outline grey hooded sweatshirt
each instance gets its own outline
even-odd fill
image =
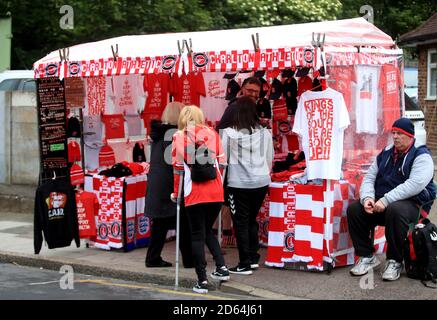
[[[271,181],[270,176],[270,172],[272,167],[273,155],[273,148],[272,135],[268,129],[260,127],[253,130],[251,135],[247,130],[238,131],[232,128],[227,128],[223,131],[223,135],[222,139],[223,147],[228,159],[227,186],[236,188],[251,189],[259,188],[269,185]]]

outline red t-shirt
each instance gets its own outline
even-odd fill
[[[355,80],[355,73],[354,66],[336,66],[330,68],[330,78],[334,80],[330,85],[331,88],[343,94],[346,106],[349,112],[351,111],[351,82]]]
[[[149,135],[150,135],[150,125],[152,120],[160,120],[162,115],[162,114],[158,112],[156,113],[144,113],[144,111],[141,115],[144,125],[144,127],[147,131],[146,134]]]
[[[186,105],[193,105],[200,106],[200,95],[206,96],[206,92],[202,73],[191,73],[187,75],[183,74],[180,78],[176,73],[174,76],[173,81],[173,85],[174,101],[181,102]]]
[[[81,191],[76,194],[76,199],[78,219],[79,230],[79,234],[80,238],[88,238],[96,236],[96,232],[95,217],[98,215],[99,205],[98,199],[94,193],[90,192]]]
[[[106,137],[106,139],[123,138],[125,137],[125,133],[124,122],[125,120],[123,115],[121,114],[112,114],[110,115],[102,115],[102,121],[105,125]]]
[[[400,82],[400,76],[399,69],[395,66],[390,64],[386,64],[381,68],[380,81],[379,86],[382,90],[383,102],[383,106],[384,126],[385,130],[390,131],[392,127],[393,122],[399,118],[401,113],[400,110],[400,92],[399,88]]]
[[[146,113],[157,113],[161,114],[168,102],[168,93],[172,91],[171,88],[171,80],[169,74],[145,74],[143,85],[144,85],[144,91],[148,93],[144,111]]]

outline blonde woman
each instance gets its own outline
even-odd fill
[[[176,223],[176,205],[170,199],[170,195],[173,190],[173,171],[171,163],[171,152],[172,136],[177,130],[177,123],[180,112],[184,106],[181,102],[171,102],[165,108],[161,117],[161,121],[152,119],[150,136],[151,140],[151,157],[145,205],[145,215],[152,218],[151,237],[145,261],[146,267],[172,267],[171,263],[163,260],[161,256],[162,250],[165,243],[168,230],[175,229]],[[184,210],[181,210],[180,247],[183,265],[187,268],[193,267],[189,226]]]
[[[172,153],[174,172],[174,187],[173,200],[177,196],[181,175],[184,179],[183,184],[183,197],[190,226],[193,256],[193,260],[198,280],[192,291],[199,293],[208,293],[208,289],[212,289],[207,280],[204,245],[206,244],[214,258],[216,266],[215,271],[211,273],[211,278],[219,280],[229,280],[230,277],[218,241],[213,233],[213,225],[218,215],[224,199],[221,172],[219,165],[224,166],[226,161],[219,136],[215,131],[205,125],[205,120],[202,111],[196,106],[187,106],[181,111],[178,122],[178,130],[173,137],[173,149]],[[212,174],[202,181],[197,178],[195,172],[196,163],[201,163],[205,160],[209,163]],[[209,157],[204,157],[204,152],[199,150],[207,150]]]

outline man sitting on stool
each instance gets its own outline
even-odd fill
[[[410,119],[400,118],[394,122],[392,128],[393,144],[385,148],[378,156],[369,169],[363,180],[360,190],[360,200],[351,204],[347,210],[349,231],[355,250],[355,254],[360,257],[356,264],[350,271],[352,275],[359,276],[366,274],[371,269],[381,264],[373,253],[374,249],[371,237],[371,232],[377,224],[385,226],[385,236],[387,241],[386,266],[382,276],[383,280],[392,281],[399,279],[403,260],[402,245],[408,231],[409,225],[417,221],[419,206],[434,199],[436,192],[433,182],[434,164],[430,152],[426,146],[415,147],[414,126]],[[432,203],[424,206],[424,210],[429,212]]]

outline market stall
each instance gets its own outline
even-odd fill
[[[61,93],[57,107],[61,111],[56,119],[58,136],[41,133],[42,149],[56,153],[41,153],[41,181],[53,178],[53,172],[70,179],[68,156],[72,154],[67,146],[74,137],[67,138],[65,127],[68,112],[77,116],[81,127],[78,143],[81,153],[81,163],[86,175],[97,177],[104,169],[122,161],[135,162],[135,152],[146,150],[143,157],[147,158],[146,136],[150,120],[159,118],[169,100],[198,105],[203,110],[209,125],[215,126],[231,99],[235,96],[245,78],[255,76],[263,83],[262,98],[258,102],[258,112],[264,124],[272,129],[275,149],[275,164],[269,202],[263,206],[263,212],[269,211],[269,217],[260,218],[260,224],[268,227],[263,241],[268,245],[267,265],[276,266],[298,262],[322,271],[324,262],[333,265],[336,260],[343,259],[337,266],[353,263],[353,253],[345,228],[345,209],[349,201],[357,198],[357,191],[363,175],[378,152],[388,142],[392,121],[403,113],[403,67],[402,52],[390,37],[363,18],[257,28],[166,34],[127,36],[78,45],[52,52],[34,64],[35,76],[38,80],[39,109],[54,91],[43,90],[47,83],[56,85]],[[324,104],[310,106],[306,103],[308,92],[318,93]],[[298,134],[305,137],[304,158],[300,157]],[[280,188],[294,189],[290,196],[276,191]],[[328,169],[319,170],[319,166],[336,167],[334,174]],[[383,248],[383,237],[378,237],[376,242]],[[324,103],[334,98],[333,105]]]

